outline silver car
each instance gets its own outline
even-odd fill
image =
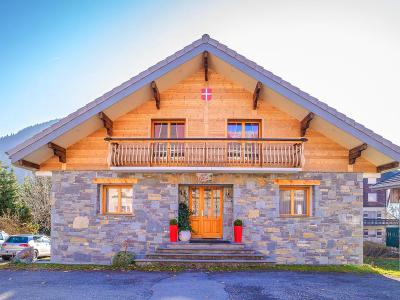
[[[9,236],[6,232],[2,231],[0,231],[0,249],[1,247],[1,246]]]
[[[9,260],[16,255],[16,253],[28,247],[33,247],[35,254],[35,258],[50,256],[50,248],[51,250],[50,240],[47,236],[41,235],[26,235],[20,234],[22,235],[14,235],[9,237],[2,245],[0,249],[0,255],[3,260]]]

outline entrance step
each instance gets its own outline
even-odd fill
[[[145,258],[143,259],[136,259],[135,263],[140,266],[147,265],[172,266],[180,266],[197,267],[220,266],[252,266],[269,265],[273,265],[276,263],[265,259],[261,260],[241,260],[237,259],[229,260],[218,260],[212,259],[206,260],[184,259],[155,259]]]
[[[232,243],[228,242],[222,243],[196,242],[198,243],[168,243],[160,246],[152,253],[148,253],[144,258],[135,260],[137,263],[143,265],[147,264],[166,265],[194,265],[198,266],[221,265],[247,265],[274,264],[274,262],[269,260],[262,254],[254,250],[249,248],[245,245],[240,243]]]

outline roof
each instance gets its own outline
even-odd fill
[[[296,87],[221,43],[205,34],[199,39],[130,79],[117,87],[72,113],[46,129],[6,152],[13,163],[24,158],[55,139],[70,131],[80,124],[88,120],[100,112],[116,103],[134,92],[186,62],[206,51],[229,64],[268,87],[330,123],[336,127],[364,142],[395,161],[400,161],[400,147],[372,131],[314,97]]]
[[[392,188],[400,188],[400,170],[393,175],[388,178],[381,181],[371,186],[371,189],[376,191],[377,190],[384,190]]]

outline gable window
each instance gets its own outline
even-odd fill
[[[133,211],[132,206],[133,194],[133,190],[132,186],[126,185],[104,185],[102,188],[102,214],[132,214]]]
[[[280,186],[280,199],[279,210],[281,216],[310,216],[310,201],[311,187],[293,186]]]

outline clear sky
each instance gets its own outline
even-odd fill
[[[232,1],[99,1],[72,0],[42,1],[0,0],[0,136],[17,131],[27,126],[67,115],[126,80],[207,33],[213,37],[307,92],[396,143],[400,144],[399,112],[400,108],[400,0],[306,1]]]

